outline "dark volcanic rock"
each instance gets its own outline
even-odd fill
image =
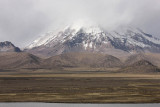
[[[0,52],[21,52],[20,48],[19,48],[15,46],[10,42],[8,41],[4,41],[6,42],[0,42]]]
[[[149,52],[160,53],[160,39],[156,38],[151,35],[144,33],[142,30],[129,26],[119,28],[112,31],[104,30],[103,28],[96,26],[94,26],[88,27],[83,26],[77,30],[76,27],[69,27],[65,29],[59,31],[59,33],[53,33],[55,32],[48,33],[41,37],[37,39],[31,44],[26,48],[26,51],[38,55],[46,56],[48,57],[65,53],[76,52],[96,52],[108,54],[117,53],[121,52],[122,55],[125,51],[125,53],[140,52]]]

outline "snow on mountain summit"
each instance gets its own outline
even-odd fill
[[[29,49],[43,45],[48,45],[46,44],[55,39],[56,41],[58,37],[60,39],[64,38],[63,39],[65,38],[63,37],[70,35],[74,35],[80,31],[80,30],[85,32],[86,33],[95,35],[99,33],[104,32],[97,26],[87,26],[83,27],[83,25],[79,25],[73,24],[74,25],[69,25],[63,29],[61,29],[63,30],[58,32],[54,31],[48,32],[45,34],[41,36],[37,39],[32,42],[27,48]],[[65,33],[63,36],[62,33]]]
[[[86,51],[99,52],[103,52],[107,51],[108,48],[112,48],[121,50],[129,52],[134,51],[146,51],[144,50],[151,51],[160,52],[160,40],[156,38],[149,34],[145,33],[141,30],[137,28],[130,26],[121,26],[113,30],[108,30],[103,28],[96,25],[75,24],[74,24],[69,26],[68,26],[58,32],[50,32],[37,39],[30,45],[26,48],[29,49],[34,50],[35,46],[39,51],[43,51],[46,47],[49,51],[55,52],[59,52],[56,54],[60,54],[65,52],[76,51]]]

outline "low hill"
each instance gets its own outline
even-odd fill
[[[2,69],[6,69],[21,68],[34,68],[39,67],[39,66],[41,63],[41,59],[31,54],[20,52],[21,53],[13,52],[4,52],[6,53],[2,52],[4,53],[0,53],[0,68]]]
[[[146,60],[140,60],[130,65],[125,67],[120,70],[122,72],[137,73],[153,73],[160,72],[160,69],[156,66],[154,65],[150,62]]]
[[[121,60],[111,55],[104,54],[98,53],[68,53],[55,56],[46,59],[42,59],[38,57],[28,53],[22,52],[19,53],[15,52],[3,52],[1,53],[0,54],[0,69],[11,69],[30,68],[35,68],[39,69],[42,68],[46,69],[69,68],[67,67],[74,68],[120,68],[120,71],[123,72],[143,73],[159,72],[160,71],[158,67],[153,63],[152,62],[158,55],[155,57],[152,55],[152,57],[148,57],[151,56],[150,54],[139,54],[130,56],[126,61],[127,64],[124,67],[124,63],[121,62]],[[159,59],[157,57],[157,62]],[[151,58],[153,59],[148,59]]]
[[[148,61],[157,66],[160,67],[160,54],[156,53],[140,53],[138,54],[134,54],[129,56],[125,62],[125,64],[126,66],[131,65],[138,61],[143,60],[144,60]]]
[[[90,53],[65,53],[67,54],[63,54],[56,56],[54,56],[45,60],[45,66],[51,65],[49,66],[51,67],[118,67],[122,66],[122,62],[117,58],[113,56],[104,54]]]
[[[22,52],[18,53],[16,52],[5,52],[1,53],[0,54],[0,68],[3,69],[23,68],[44,68],[48,69],[53,68],[51,69],[56,68],[73,67],[84,67],[101,68],[101,67],[104,68],[121,67],[123,65],[121,61],[117,58],[113,56],[104,54],[90,53],[71,53],[63,54],[51,57],[47,59],[42,59],[38,57],[31,54],[26,53]]]

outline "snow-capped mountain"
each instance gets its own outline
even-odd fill
[[[141,30],[137,28],[135,28],[131,26],[121,26],[113,30],[108,30],[95,25],[87,26],[82,26],[72,25],[64,28],[64,29],[57,32],[49,32],[42,36],[37,39],[26,48],[27,50],[28,51],[34,54],[40,54],[44,55],[51,56],[68,52],[85,52],[83,51],[90,52],[98,52],[107,53],[114,50],[117,54],[121,51],[126,52],[143,52],[147,51],[154,52],[160,52],[160,39],[156,38],[149,34],[145,33]]]

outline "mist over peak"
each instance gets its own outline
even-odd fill
[[[68,25],[73,25],[78,28],[83,25],[84,26],[88,26],[91,24],[95,24],[102,27],[106,29],[113,29],[120,25],[126,25],[130,24],[140,28],[146,32],[154,35],[159,38],[160,30],[159,32],[160,25],[159,21],[160,17],[160,4],[159,0],[115,0],[68,0],[38,0],[40,1],[34,0],[11,0],[13,1],[5,0],[1,0],[0,5],[1,9],[0,10],[0,41],[4,41],[8,40],[13,42],[13,43],[22,47],[29,43],[35,39],[40,35],[49,31],[55,30],[59,28],[63,28]],[[72,24],[76,22],[76,25]]]

